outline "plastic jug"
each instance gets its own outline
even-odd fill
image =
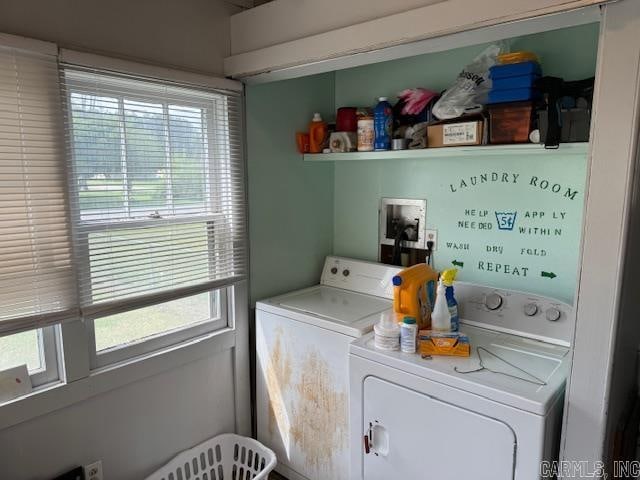
[[[315,113],[309,127],[309,149],[310,153],[321,153],[327,137],[328,130],[328,126],[322,119],[320,113]]]
[[[379,97],[379,103],[375,106],[374,113],[374,124],[375,134],[374,147],[376,151],[381,150],[391,150],[391,144],[393,125],[393,110],[386,97]]]
[[[392,281],[394,286],[394,311],[400,323],[406,315],[417,319],[418,329],[428,329],[430,326],[430,317],[435,295],[435,289],[438,279],[438,273],[426,264],[422,263],[403,270],[393,277]]]

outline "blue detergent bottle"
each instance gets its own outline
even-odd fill
[[[386,97],[380,97],[379,101],[374,110],[374,128],[375,134],[374,149],[378,151],[390,150],[392,137],[393,115],[392,108]]]

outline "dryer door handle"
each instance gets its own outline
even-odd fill
[[[389,449],[389,435],[387,430],[377,419],[373,422],[370,422],[368,429],[364,436],[364,445],[366,454],[372,453],[377,456],[387,456]]]

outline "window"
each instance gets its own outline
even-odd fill
[[[244,178],[238,136],[239,99],[224,93],[70,67],[64,69],[70,135],[72,207],[75,251],[77,255],[81,310],[86,317],[93,320],[94,366],[102,366],[227,326],[226,298],[228,287],[245,275]]]
[[[40,386],[58,380],[58,362],[56,354],[57,344],[57,336],[56,327],[45,327],[45,328],[26,331],[6,336],[0,338],[0,371],[10,368],[26,364],[34,387]]]
[[[213,320],[217,320],[223,317],[220,306],[220,292],[205,292],[193,296],[170,301],[165,303],[146,307],[97,319],[94,323],[96,348],[97,352],[103,352],[153,337],[173,330],[182,329]]]
[[[0,46],[0,233],[0,349],[0,369],[26,364],[31,374],[32,383],[38,385],[58,379],[58,369],[55,328],[47,325],[78,316],[75,281],[72,264],[70,223],[67,202],[63,132],[60,126],[61,110],[56,52],[29,52],[17,48]]]
[[[99,318],[93,321],[93,342],[95,346],[93,360],[94,368],[111,364],[205,334],[227,326],[226,291],[206,292],[183,298]]]
[[[30,371],[39,371],[43,366],[41,354],[40,336],[41,330],[33,330],[29,331],[7,336],[0,338],[0,370],[1,370],[25,364]]]
[[[195,358],[211,346],[233,345],[236,325],[246,325],[245,314],[237,308],[246,301],[246,242],[241,85],[234,82],[67,51],[59,52],[55,44],[1,34],[0,47],[0,371],[25,364],[34,387],[73,381],[84,388],[65,389],[63,396],[89,395],[98,376],[91,375],[91,370],[122,362],[124,378],[136,378],[171,366],[172,358]],[[199,86],[59,63],[59,55],[83,62],[87,61],[193,82]],[[118,383],[121,376],[105,372],[107,389]],[[154,360],[138,367],[135,363],[153,351]],[[193,348],[176,351],[190,344]]]
[[[70,107],[72,118],[76,179],[79,192],[79,205],[82,219],[98,221],[107,219],[144,218],[152,214],[163,215],[208,213],[210,202],[207,180],[208,168],[208,104],[197,107],[163,104],[150,101],[134,100],[123,97],[106,97],[72,90],[70,97]]]

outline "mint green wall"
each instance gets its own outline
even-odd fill
[[[458,279],[524,290],[572,302],[576,283],[587,159],[586,155],[570,156],[550,152],[544,156],[521,156],[354,162],[335,162],[334,254],[376,261],[378,253],[378,209],[381,197],[419,198],[427,200],[427,227],[438,229],[438,250],[435,256],[436,268],[447,268],[454,259],[465,264]],[[438,90],[446,88],[461,70],[485,46],[474,46],[335,72],[336,107],[350,105],[372,105],[379,94],[393,98],[403,88],[420,86]],[[572,79],[586,78],[595,74],[598,26],[594,24],[522,37],[512,42],[512,50],[527,49],[538,52],[545,74]],[[517,183],[488,182],[481,186],[452,192],[450,185],[459,185],[460,181],[492,172],[518,174]],[[528,186],[531,176],[549,179],[551,183],[578,191],[573,200]],[[495,211],[517,211],[516,228],[512,231],[498,231]],[[492,223],[492,231],[459,228],[458,221]],[[520,233],[520,227],[550,228],[551,236]],[[466,216],[465,210],[474,208],[488,212],[486,219]],[[526,218],[525,213],[534,211],[545,212],[544,218]],[[509,274],[493,271],[496,265],[509,266]],[[469,250],[453,249],[453,243],[468,245]],[[552,272],[556,278],[541,277],[541,271]],[[564,220],[553,218],[554,213],[559,217],[564,214]],[[498,252],[486,252],[493,246]],[[557,227],[562,231],[555,236]]]
[[[378,208],[381,197],[427,199],[427,226],[438,230],[437,250],[434,255],[437,270],[451,267],[454,260],[463,264],[457,279],[472,282],[536,293],[572,302],[576,283],[586,172],[586,154],[572,155],[548,152],[547,156],[527,155],[509,156],[388,160],[336,163],[335,180],[335,253],[343,256],[375,260],[378,253]],[[499,230],[496,213],[517,212],[513,230]],[[554,273],[555,278],[543,277],[542,272]]]
[[[391,99],[395,99],[398,92],[406,88],[415,87],[423,87],[438,91],[446,89],[453,81],[461,69],[486,47],[485,44],[374,64],[335,72],[335,106],[365,106],[374,104],[379,96],[387,96]],[[510,42],[511,50],[531,50],[538,54],[545,75],[558,76],[571,80],[586,78],[594,75],[597,50],[598,24],[589,24],[581,26],[520,37]]]
[[[334,168],[332,164],[318,164],[304,163],[295,146],[295,131],[305,130],[313,112],[318,111],[325,115],[331,115],[334,97],[332,73],[305,78],[247,87],[247,138],[251,301],[317,283],[325,255],[332,254],[333,234]]]
[[[551,153],[544,157],[451,158],[447,159],[327,163],[305,163],[295,150],[294,135],[296,130],[305,129],[312,113],[319,110],[326,118],[333,118],[336,106],[373,104],[377,96],[385,95],[394,98],[397,92],[407,87],[422,86],[438,90],[446,88],[461,70],[484,46],[476,46],[376,64],[310,77],[247,87],[247,117],[251,267],[251,300],[257,299],[317,283],[324,256],[331,253],[370,260],[377,260],[378,208],[381,197],[410,197],[427,199],[427,224],[439,231],[439,249],[436,255],[436,267],[446,267],[454,259],[465,263],[460,279],[520,289],[571,301],[575,290],[587,156],[567,156]],[[511,42],[512,50],[529,49],[539,53],[545,74],[574,80],[594,75],[599,27],[595,24],[522,37]],[[449,186],[465,178],[495,171],[518,175],[517,184],[495,183],[453,194]],[[457,222],[466,220],[464,210],[474,206],[487,212],[494,226],[491,232],[460,229]],[[532,175],[578,191],[573,201],[526,185]],[[494,212],[500,209],[518,211],[515,231],[498,231]],[[478,271],[481,262],[515,266],[521,275],[527,265],[527,276]],[[561,228],[561,235],[548,237],[518,233],[520,226]],[[462,251],[447,247],[447,242],[470,243],[470,250]],[[522,255],[522,248],[545,250],[545,257]],[[545,220],[524,217],[525,212],[545,211]],[[487,246],[503,247],[502,254],[485,252]],[[558,276],[553,279],[540,276],[540,272],[549,270]],[[562,221],[553,218],[553,213],[566,215]]]

